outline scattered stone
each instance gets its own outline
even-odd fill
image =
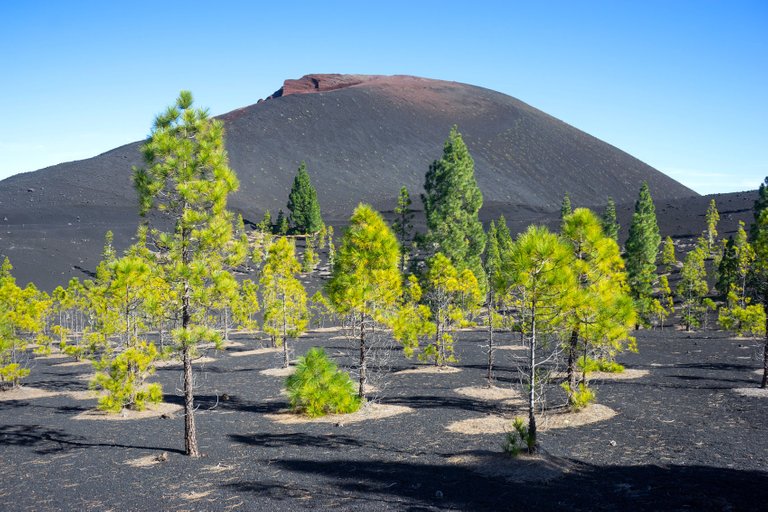
[[[156,457],[156,460],[159,462],[165,462],[168,460],[169,456],[168,452],[164,452],[162,453]]]

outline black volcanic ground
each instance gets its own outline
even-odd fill
[[[391,210],[399,188],[405,184],[417,197],[430,162],[439,157],[450,127],[457,123],[476,162],[476,176],[486,202],[481,216],[487,220],[503,212],[517,228],[552,216],[567,189],[576,205],[602,205],[608,195],[630,208],[642,180],[648,181],[657,204],[680,209],[668,223],[675,226],[689,222],[682,197],[705,204],[694,192],[629,155],[514,98],[486,89],[458,83],[399,76],[313,75],[289,82],[270,99],[223,115],[230,162],[240,177],[241,189],[231,200],[231,206],[248,220],[258,221],[265,209],[285,208],[288,191],[299,162],[306,160],[327,221],[337,224],[345,221],[358,201],[369,202],[382,211]],[[131,185],[131,166],[141,164],[138,141],[87,160],[62,164],[0,181],[0,253],[10,256],[21,284],[31,280],[48,290],[73,276],[84,277],[96,267],[105,231],[112,228],[119,248],[128,245],[138,222],[135,194]],[[684,225],[667,234],[701,230]],[[751,207],[751,198],[738,204],[738,209]]]

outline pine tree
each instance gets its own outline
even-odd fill
[[[495,222],[491,221],[486,237],[487,241],[485,257],[485,268],[488,282],[486,303],[488,311],[488,365],[486,378],[489,386],[493,385],[494,341],[494,324],[498,315],[496,293],[499,286],[501,263],[501,254],[499,248],[499,237]]]
[[[281,208],[278,213],[278,218],[277,216],[275,227],[275,234],[282,235],[286,235],[289,230],[289,222]]]
[[[294,232],[301,234],[313,234],[318,232],[323,224],[316,191],[311,182],[310,177],[307,171],[305,162],[301,162],[294,180],[289,196],[287,208],[290,212],[290,216],[289,223]]]
[[[657,300],[658,305],[656,308],[656,315],[659,321],[662,332],[664,328],[664,320],[674,312],[674,301],[671,288],[669,284],[668,278],[665,274],[659,277],[659,296]]]
[[[710,255],[716,243],[716,239],[718,234],[717,229],[717,225],[720,219],[720,216],[716,204],[715,199],[711,199],[705,218],[707,225],[705,236],[707,243],[707,251]]]
[[[755,257],[752,273],[752,279],[755,284],[753,293],[763,310],[763,316],[768,308],[768,191],[765,186],[768,182],[768,177],[765,182],[760,188],[760,199],[754,203],[757,217],[756,222],[753,226],[754,237],[753,242]],[[764,389],[768,386],[768,320],[765,326],[765,334],[763,356],[763,374],[760,387]],[[758,208],[762,208],[758,213]]]
[[[617,220],[616,205],[614,200],[612,197],[608,197],[607,203],[602,218],[602,224],[605,235],[617,242],[620,228],[620,226]]]
[[[572,206],[570,197],[568,192],[566,192],[561,203],[561,207],[560,214],[561,220],[572,213]]]
[[[575,372],[578,351],[581,347],[585,362],[590,349],[600,348],[610,356],[626,347],[636,351],[635,340],[628,334],[635,321],[635,313],[632,300],[628,293],[623,262],[616,242],[604,234],[600,220],[587,208],[579,208],[563,219],[562,237],[571,248],[573,256],[573,270],[576,276],[576,283],[569,307],[568,316],[571,332],[567,346],[568,358],[567,368],[569,397],[573,398],[578,389]],[[586,387],[586,369],[581,378],[582,390]]]
[[[697,246],[686,255],[680,274],[680,280],[676,289],[681,305],[682,320],[686,327],[686,331],[690,331],[694,327],[700,326],[703,310],[703,301],[708,292],[705,264],[706,253],[703,247]]]
[[[288,343],[289,339],[295,339],[304,332],[308,323],[307,296],[304,288],[300,281],[295,277],[300,270],[300,266],[296,258],[294,245],[286,237],[282,237],[270,246],[261,277],[260,286],[262,291],[264,311],[264,331],[272,337],[275,345],[283,347],[283,367],[287,369],[290,357]]]
[[[642,183],[632,220],[626,245],[625,259],[631,293],[640,317],[644,322],[648,321],[648,311],[652,302],[653,286],[656,275],[656,262],[661,239],[655,213],[655,209],[647,183]]]
[[[407,270],[407,262],[409,258],[408,249],[412,240],[412,236],[414,212],[411,208],[412,203],[407,187],[402,186],[397,201],[397,205],[394,211],[396,217],[393,223],[393,230],[397,237],[401,248],[401,255],[400,268],[403,273]]]
[[[195,109],[191,93],[182,90],[175,104],[157,117],[150,135],[142,149],[146,167],[134,169],[134,184],[139,195],[140,213],[144,215],[153,210],[168,218],[172,226],[171,230],[152,229],[150,233],[159,252],[155,257],[169,283],[179,294],[178,310],[179,326],[174,331],[174,341],[182,357],[186,454],[195,457],[199,456],[195,419],[192,359],[200,342],[220,342],[219,334],[205,324],[209,306],[207,296],[217,275],[226,271],[225,261],[233,243],[233,216],[226,208],[227,196],[238,189],[238,178],[229,167],[223,139],[223,124],[210,118],[205,110]],[[155,217],[147,217],[150,225]]]
[[[720,260],[717,271],[717,276],[716,288],[720,295],[726,297],[737,281],[738,263],[738,254],[735,245],[735,241],[733,236],[729,236],[724,248],[722,257]]]
[[[310,235],[305,237],[305,247],[301,267],[301,271],[304,273],[312,272],[317,264],[319,259],[315,247],[315,237]]]
[[[519,319],[518,323],[528,349],[526,373],[524,385],[527,395],[528,421],[528,452],[534,454],[537,450],[537,426],[536,421],[537,401],[545,396],[541,393],[542,376],[540,371],[549,357],[541,357],[541,352],[552,342],[550,338],[563,327],[568,298],[575,286],[575,278],[572,269],[572,250],[556,236],[543,227],[532,226],[516,239],[507,258],[502,258],[502,287],[517,302]]]
[[[671,237],[667,236],[664,240],[662,248],[661,263],[664,267],[666,273],[671,273],[674,267],[677,263],[677,260],[675,252],[675,246],[673,241]]]
[[[328,298],[339,314],[348,316],[359,340],[359,397],[364,398],[367,379],[367,342],[377,325],[387,322],[394,313],[401,294],[401,275],[399,271],[399,252],[396,237],[378,212],[368,205],[360,204],[355,210],[345,231],[335,259],[332,275],[326,286]]]
[[[270,210],[266,210],[261,221],[257,225],[257,230],[263,233],[271,233],[273,230],[271,214]]]
[[[759,223],[760,217],[765,210],[768,209],[768,175],[764,180],[764,182],[760,184],[758,191],[758,197],[755,201],[753,207],[753,214],[754,220],[750,229],[750,241],[755,242],[758,237],[760,228]]]
[[[442,252],[458,270],[470,269],[485,291],[485,277],[482,267],[481,256],[485,246],[485,239],[483,227],[478,217],[483,201],[482,194],[474,177],[474,162],[456,126],[451,131],[444,145],[442,157],[431,164],[426,176],[422,200],[424,204],[427,223],[427,253]]]

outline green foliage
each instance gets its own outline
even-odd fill
[[[306,292],[302,284],[295,276],[301,269],[295,255],[295,249],[293,243],[284,237],[280,237],[270,247],[262,273],[260,283],[263,296],[264,312],[264,331],[272,337],[275,346],[284,346],[284,367],[288,366],[288,352],[287,345],[288,339],[294,339],[305,331],[309,318]]]
[[[302,259],[301,270],[304,273],[312,272],[319,262],[319,258],[315,248],[315,237],[310,235],[305,238],[305,248]]]
[[[617,220],[616,205],[612,197],[608,197],[607,203],[601,220],[604,234],[618,243],[618,237],[620,226]]]
[[[681,303],[681,316],[686,329],[690,331],[692,327],[700,327],[704,311],[703,301],[708,292],[705,264],[706,253],[704,248],[697,246],[687,254],[680,273],[680,280],[677,287],[677,294]]]
[[[582,356],[578,358],[576,365],[577,365],[578,369],[587,373],[598,371],[608,373],[621,373],[625,371],[625,367],[617,362],[603,358],[594,359],[587,356]]]
[[[92,389],[102,390],[106,393],[100,397],[97,406],[100,410],[118,414],[124,408],[129,408],[140,411],[145,409],[147,404],[158,403],[162,400],[162,389],[159,383],[145,384],[146,378],[154,372],[154,362],[158,356],[158,351],[153,343],[139,342],[113,358],[106,358],[96,365],[98,371],[89,385]]]
[[[665,271],[668,273],[672,272],[673,267],[677,264],[677,261],[674,242],[670,236],[667,236],[664,240],[662,248],[661,263],[665,267]]]
[[[274,229],[275,234],[283,236],[287,234],[290,228],[289,220],[285,215],[282,209],[279,209],[278,215]]]
[[[271,212],[268,210],[266,210],[261,221],[255,226],[257,230],[263,233],[271,233],[273,229],[272,222]]]
[[[294,232],[302,234],[313,234],[319,232],[323,224],[316,191],[311,182],[310,177],[307,171],[305,162],[301,162],[294,180],[289,196],[287,208],[290,212],[290,217],[289,222]]]
[[[647,183],[643,183],[636,203],[627,241],[625,255],[629,286],[641,319],[647,323],[650,315],[649,311],[653,293],[653,285],[656,275],[656,262],[661,239],[655,213],[655,209]]]
[[[485,290],[485,277],[482,267],[481,258],[486,242],[483,227],[479,219],[478,214],[483,202],[482,194],[475,179],[474,170],[474,162],[455,125],[444,145],[442,157],[431,164],[425,178],[425,194],[421,195],[424,204],[428,232],[426,237],[428,253],[442,252],[459,271],[470,269],[480,284],[481,290]]]
[[[412,237],[414,212],[411,208],[412,203],[407,187],[402,186],[398,196],[397,205],[394,211],[396,217],[393,223],[392,228],[399,241],[401,249],[400,271],[406,272],[410,252],[406,249],[410,247]]]
[[[360,406],[362,402],[355,392],[354,385],[347,373],[339,370],[335,363],[326,355],[323,349],[315,347],[310,349],[304,357],[299,358],[295,372],[286,379],[286,387],[288,394],[291,408],[295,411],[311,417],[316,417],[328,414],[342,414],[355,412]]]
[[[568,395],[568,403],[570,408],[574,411],[578,411],[585,408],[596,400],[595,392],[587,386],[584,382],[579,383],[575,389],[570,388],[567,382],[563,382],[561,385]]]
[[[0,388],[9,385],[13,387],[18,386],[21,380],[30,374],[30,370],[26,367],[28,342],[34,337],[36,342],[46,346],[50,339],[44,334],[47,318],[53,303],[47,294],[40,291],[31,283],[24,288],[18,286],[11,272],[13,268],[8,258],[5,258],[0,269]]]
[[[320,289],[309,299],[308,307],[311,320],[317,325],[323,327],[326,321],[331,321],[335,316],[333,307]]]
[[[717,225],[720,219],[719,213],[717,209],[715,199],[711,199],[708,209],[705,216],[707,226],[705,232],[705,237],[707,245],[707,252],[711,253],[716,243],[716,239],[718,234],[717,229]]]
[[[753,210],[754,222],[752,223],[749,237],[751,242],[757,242],[759,235],[759,231],[761,228],[761,218],[762,212],[768,210],[768,177],[766,177],[763,183],[760,184],[758,191],[758,198],[754,201]]]
[[[406,282],[401,303],[393,320],[392,328],[394,338],[402,344],[404,353],[407,357],[412,357],[415,352],[423,341],[435,336],[436,332],[436,326],[431,320],[431,312],[428,306],[419,303],[422,296],[422,290],[415,276],[410,275]]]
[[[530,453],[534,452],[535,444],[535,437],[529,434],[528,428],[525,424],[523,418],[517,417],[512,421],[512,429],[505,434],[504,442],[502,446],[503,451],[510,456],[517,457],[521,452],[524,449]]]
[[[562,220],[567,216],[571,214],[573,210],[570,197],[568,191],[564,195],[561,205],[560,216]]]

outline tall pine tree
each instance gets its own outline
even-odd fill
[[[605,235],[617,242],[618,242],[618,235],[620,228],[620,226],[617,220],[616,205],[612,197],[608,197],[607,203],[602,218],[602,224]]]
[[[310,177],[307,171],[305,162],[302,162],[299,167],[290,192],[287,206],[290,213],[289,223],[295,232],[305,234],[317,233],[321,228],[323,223],[317,198],[317,194],[315,189],[311,183]]]
[[[428,253],[442,252],[459,271],[469,268],[475,276],[484,292],[486,279],[483,271],[481,257],[486,243],[484,230],[478,216],[479,211],[483,203],[483,197],[475,179],[474,170],[474,162],[456,126],[451,129],[449,136],[444,145],[442,157],[431,164],[426,176],[422,200],[424,204],[428,231],[427,235]]]
[[[647,323],[652,302],[653,287],[656,276],[656,262],[661,239],[657,222],[654,204],[647,183],[644,182],[641,187],[629,231],[625,252],[626,266],[631,293],[641,318]]]
[[[409,253],[409,249],[412,236],[414,211],[410,208],[412,203],[407,187],[402,186],[398,198],[397,205],[394,211],[396,216],[392,228],[399,241],[401,250],[400,261],[400,270],[405,273]]]

